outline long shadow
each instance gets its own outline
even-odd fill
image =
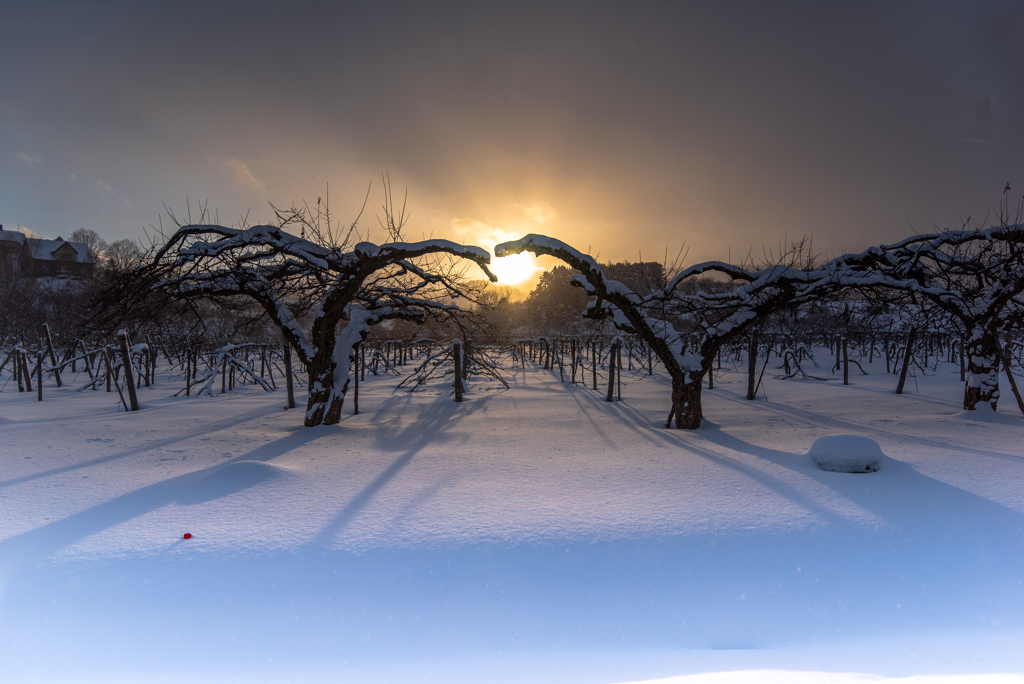
[[[705,420],[699,431],[673,431],[679,435],[679,441],[669,439],[678,448],[717,464],[731,469],[772,490],[797,505],[834,525],[849,525],[849,521],[820,503],[790,484],[761,470],[729,456],[700,446],[696,442],[696,438],[703,438],[710,442],[718,444],[714,439],[710,439],[707,435],[721,433],[717,426]],[[799,460],[801,456],[767,449],[763,452],[771,452],[775,458],[765,459],[781,465],[788,459],[792,461]],[[786,467],[794,469],[791,464]],[[720,444],[728,449],[733,448]]]
[[[413,408],[412,397],[409,393],[391,397],[382,404],[381,415],[393,415],[397,417],[377,425],[376,434],[377,448],[386,452],[403,452],[382,472],[362,489],[337,512],[310,543],[314,545],[323,545],[332,542],[338,533],[342,531],[368,506],[378,493],[402,471],[420,451],[427,446],[451,441],[455,436],[443,434],[472,414],[484,410],[492,396],[475,396],[469,401],[458,404],[449,400],[434,401],[423,406],[415,417],[409,419],[408,414]]]
[[[652,442],[658,442],[690,453],[731,469],[769,488],[829,523],[840,527],[859,528],[864,526],[840,515],[788,483],[728,455],[728,451],[745,453],[783,467],[816,481],[852,503],[875,515],[893,528],[934,534],[934,520],[947,519],[947,524],[938,526],[944,534],[955,531],[970,533],[972,529],[982,529],[1002,520],[1001,528],[1008,531],[1024,528],[1024,516],[1006,507],[924,475],[908,465],[889,458],[883,473],[868,477],[824,472],[813,466],[805,454],[792,453],[754,445],[724,432],[719,425],[707,420],[698,431],[665,430],[647,415],[624,403],[609,403],[607,411],[595,398],[589,407],[573,396],[596,430],[608,441],[602,428],[626,428]],[[975,449],[965,449],[892,431],[879,430],[797,409],[800,418],[814,425],[880,432],[899,439],[946,450],[962,451],[1017,460],[1016,456]],[[700,446],[698,440],[705,440],[726,450],[724,454]],[[746,399],[723,390],[719,396],[736,403]],[[772,407],[768,409],[789,415],[791,407]],[[588,414],[596,410],[608,420],[603,423]]]
[[[907,535],[912,542],[923,546],[937,538],[945,538],[953,534],[991,542],[998,546],[1011,542],[1024,528],[1024,515],[991,500],[927,476],[905,463],[887,457],[880,472],[868,474],[847,474],[822,471],[815,467],[806,455],[780,451],[759,446],[730,435],[713,424],[700,428],[699,436],[721,447],[768,461],[812,479],[882,519],[891,530]]]
[[[82,462],[8,480],[0,481],[0,489],[62,473],[69,472],[165,447],[190,439],[231,427],[277,412],[278,406],[261,408],[201,427],[187,434],[147,443],[135,448]]]
[[[582,395],[591,401],[584,403],[585,399],[581,399],[580,392],[571,392],[571,395],[579,408],[581,413],[585,416],[595,433],[600,436],[605,443],[610,446],[614,446],[613,442],[600,422],[593,417],[592,412],[598,408],[592,405],[596,403],[586,394]],[[607,416],[608,412],[602,412]]]
[[[813,425],[882,435],[903,441],[911,442],[935,449],[976,454],[1014,461],[1024,460],[1022,456],[986,450],[968,446],[952,445],[929,439],[891,430],[875,425],[865,425],[796,407],[790,404],[773,404],[766,402],[757,402],[757,408],[788,417],[797,417]],[[745,397],[736,393],[724,392],[718,396],[727,401],[747,404]]]
[[[89,536],[149,513],[169,504],[196,505],[227,496],[264,482],[282,472],[259,464],[266,463],[310,442],[333,433],[332,428],[307,428],[210,467],[151,484],[61,519],[7,539],[0,542],[0,558],[9,569],[12,563],[38,561]]]

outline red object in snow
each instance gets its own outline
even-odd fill
[[[192,534],[190,533],[184,533],[183,538],[184,539],[188,539],[192,538]]]

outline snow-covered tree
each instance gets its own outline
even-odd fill
[[[979,404],[986,404],[995,410],[999,399],[1000,332],[1019,324],[1024,290],[1024,229],[1018,212],[1017,223],[1011,224],[1004,220],[1000,225],[984,229],[951,230],[914,236],[893,244],[872,248],[860,254],[841,257],[836,262],[851,273],[851,278],[907,293],[912,307],[926,312],[929,308],[955,321],[965,335],[968,376],[966,380],[963,404],[966,410],[975,410]]]
[[[524,251],[557,257],[577,271],[570,282],[596,298],[587,309],[587,317],[611,320],[619,330],[640,336],[659,358],[672,380],[671,408],[668,423],[684,429],[699,429],[702,419],[701,384],[722,344],[742,335],[776,311],[821,299],[841,286],[843,278],[832,263],[813,268],[802,243],[780,257],[778,263],[759,269],[749,269],[716,261],[695,265],[680,272],[662,288],[641,296],[622,283],[608,278],[600,265],[591,257],[558,240],[532,233],[522,239],[497,245],[494,254],[499,257]],[[690,288],[683,285],[714,273],[722,275],[732,282],[732,287]],[[685,320],[700,332],[700,341],[692,348],[688,348],[690,329],[680,331],[672,321]]]
[[[337,423],[348,388],[354,346],[364,340],[372,325],[394,319],[422,321],[429,317],[453,316],[459,313],[458,300],[469,292],[457,259],[473,260],[492,281],[496,279],[487,268],[491,256],[480,247],[466,246],[445,240],[400,241],[401,217],[395,220],[386,203],[387,225],[392,241],[381,245],[368,242],[349,243],[353,230],[338,240],[329,228],[322,233],[304,211],[279,212],[279,225],[259,225],[238,229],[214,225],[182,225],[155,254],[149,273],[150,286],[180,299],[247,297],[257,303],[282,332],[308,373],[309,389],[305,426]],[[308,312],[312,321],[304,327],[297,319]],[[287,231],[289,226],[301,231],[300,236]]]

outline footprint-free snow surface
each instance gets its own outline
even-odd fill
[[[461,405],[440,385],[414,394],[394,389],[396,378],[366,379],[360,398],[361,413],[331,427],[301,428],[302,410],[283,410],[283,394],[247,386],[213,398],[173,397],[180,385],[166,374],[140,393],[141,412],[119,412],[115,395],[46,386],[43,403],[9,383],[0,395],[0,680],[7,682],[629,682],[668,678],[666,682],[848,682],[1024,681],[1024,423],[1008,393],[999,414],[963,413],[957,368],[946,365],[910,381],[907,395],[894,395],[895,378],[876,363],[851,383],[764,379],[767,400],[745,401],[746,376],[724,369],[704,396],[706,426],[692,432],[663,429],[670,388],[664,375],[624,377],[621,403],[534,366],[508,372],[511,389],[475,384]],[[822,472],[808,454],[814,440],[837,433],[877,441],[886,460],[878,473]]]

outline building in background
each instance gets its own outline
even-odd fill
[[[53,240],[30,238],[18,231],[6,231],[0,226],[0,268],[10,273],[27,277],[92,278],[94,274],[95,262],[86,244],[66,241],[59,237]]]

